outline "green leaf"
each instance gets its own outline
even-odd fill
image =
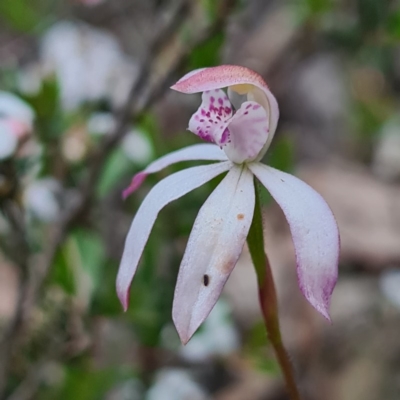
[[[293,165],[294,149],[292,141],[288,137],[280,136],[273,144],[271,150],[270,148],[267,154],[267,164],[273,167],[282,171],[289,172],[293,169]]]
[[[0,2],[0,15],[1,19],[7,23],[13,28],[20,31],[25,32],[29,32],[33,30],[41,20],[41,16],[32,6],[29,1],[25,0],[4,0]]]
[[[105,262],[106,257],[104,245],[102,239],[99,235],[92,231],[84,229],[80,229],[74,233],[74,240],[79,252],[82,270],[84,270],[90,277],[95,288],[99,285],[101,276]]]
[[[125,372],[118,369],[109,368],[100,370],[96,370],[87,366],[70,367],[66,372],[66,377],[63,387],[56,393],[52,393],[52,397],[47,397],[49,398],[63,400],[95,400],[104,399],[108,391],[117,383],[121,381],[127,380],[128,376]]]
[[[265,279],[267,261],[264,248],[263,222],[262,217],[261,204],[259,192],[261,185],[256,178],[254,178],[255,184],[255,206],[252,224],[251,225],[247,239],[248,246],[252,261],[256,271],[259,287],[262,287]]]
[[[387,22],[387,30],[389,34],[393,36],[394,39],[400,39],[400,10],[389,15]]]
[[[97,195],[101,198],[105,196],[109,192],[125,177],[132,174],[132,162],[124,153],[121,148],[114,150],[106,162],[100,179],[98,184],[97,191]]]
[[[118,266],[116,263],[107,262],[104,266],[101,276],[99,278],[99,282],[93,295],[91,307],[91,313],[94,315],[113,316],[122,315],[123,311],[117,296],[115,286],[115,282]]]
[[[210,22],[213,22],[218,16],[218,12],[220,5],[218,1],[212,0],[201,0],[202,5]]]
[[[365,31],[371,31],[376,29],[385,20],[388,10],[387,8],[388,4],[387,0],[378,0],[380,1],[372,0],[358,0],[358,8],[361,28]]]
[[[279,376],[280,370],[279,365],[275,359],[268,350],[269,340],[265,328],[264,322],[261,321],[253,326],[246,340],[244,349],[246,354],[252,361],[258,370],[275,376]]]
[[[104,246],[100,237],[92,231],[82,229],[73,232],[66,241],[60,252],[58,253],[53,271],[52,281],[61,286],[69,295],[84,296],[90,300],[93,291],[98,287],[105,262],[105,253]]]
[[[225,37],[223,32],[219,32],[204,43],[193,50],[188,61],[188,70],[218,65],[220,61],[220,55],[222,46],[224,42]]]
[[[70,268],[68,254],[68,250],[67,245],[64,245],[58,253],[55,259],[50,280],[61,287],[62,287],[65,292],[71,295],[74,295],[76,290],[74,273]]]
[[[59,109],[59,89],[57,81],[55,78],[46,78],[42,83],[41,88],[39,92],[33,95],[27,95],[23,96],[24,98],[34,109],[38,119],[48,119],[52,117],[56,114]]]
[[[314,14],[328,12],[332,7],[332,1],[330,0],[306,0],[307,5],[311,13]]]

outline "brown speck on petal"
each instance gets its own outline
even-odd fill
[[[240,220],[244,219],[244,214],[240,213],[241,214],[237,214],[237,219]]]
[[[229,260],[225,262],[218,268],[222,273],[227,273],[231,271],[232,269],[233,263],[234,265],[236,261],[232,260]]]

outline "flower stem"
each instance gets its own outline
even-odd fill
[[[283,373],[289,395],[291,400],[301,400],[300,395],[294,377],[293,368],[288,355],[283,345],[279,324],[277,298],[272,273],[267,255],[266,256],[264,249],[263,224],[260,201],[260,194],[258,181],[255,180],[255,191],[256,199],[254,216],[247,240],[252,260],[256,270],[259,288],[259,298],[263,316],[268,336],[276,355],[279,364]]]

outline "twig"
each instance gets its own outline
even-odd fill
[[[15,245],[15,260],[20,270],[20,274],[17,305],[14,315],[10,324],[7,328],[0,344],[0,391],[7,386],[7,377],[9,373],[9,369],[15,346],[10,344],[18,344],[20,336],[15,334],[24,323],[25,310],[27,306],[26,301],[28,297],[29,288],[28,267],[29,247],[25,235],[25,228],[22,211],[16,203],[9,200],[4,204],[4,212],[12,228],[12,234]]]

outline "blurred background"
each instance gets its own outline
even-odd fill
[[[267,341],[259,310],[256,281],[246,248],[215,309],[188,345],[182,348],[171,320],[171,305],[177,271],[193,221],[200,207],[217,182],[210,183],[168,206],[158,218],[132,287],[130,309],[124,314],[115,294],[115,279],[126,235],[136,209],[152,186],[166,175],[183,167],[179,164],[149,178],[139,191],[124,202],[120,195],[134,174],[155,158],[199,140],[186,129],[190,115],[199,107],[200,95],[182,95],[167,88],[191,69],[226,63],[249,66],[265,78],[280,103],[281,116],[277,134],[265,162],[302,178],[323,195],[337,216],[342,242],[339,280],[333,296],[331,326],[307,303],[297,287],[292,242],[281,210],[264,193],[265,237],[279,296],[282,331],[305,400],[398,400],[400,396],[400,3],[392,0],[0,0],[0,398],[10,400],[49,399],[72,400],[287,400],[279,369]]]

